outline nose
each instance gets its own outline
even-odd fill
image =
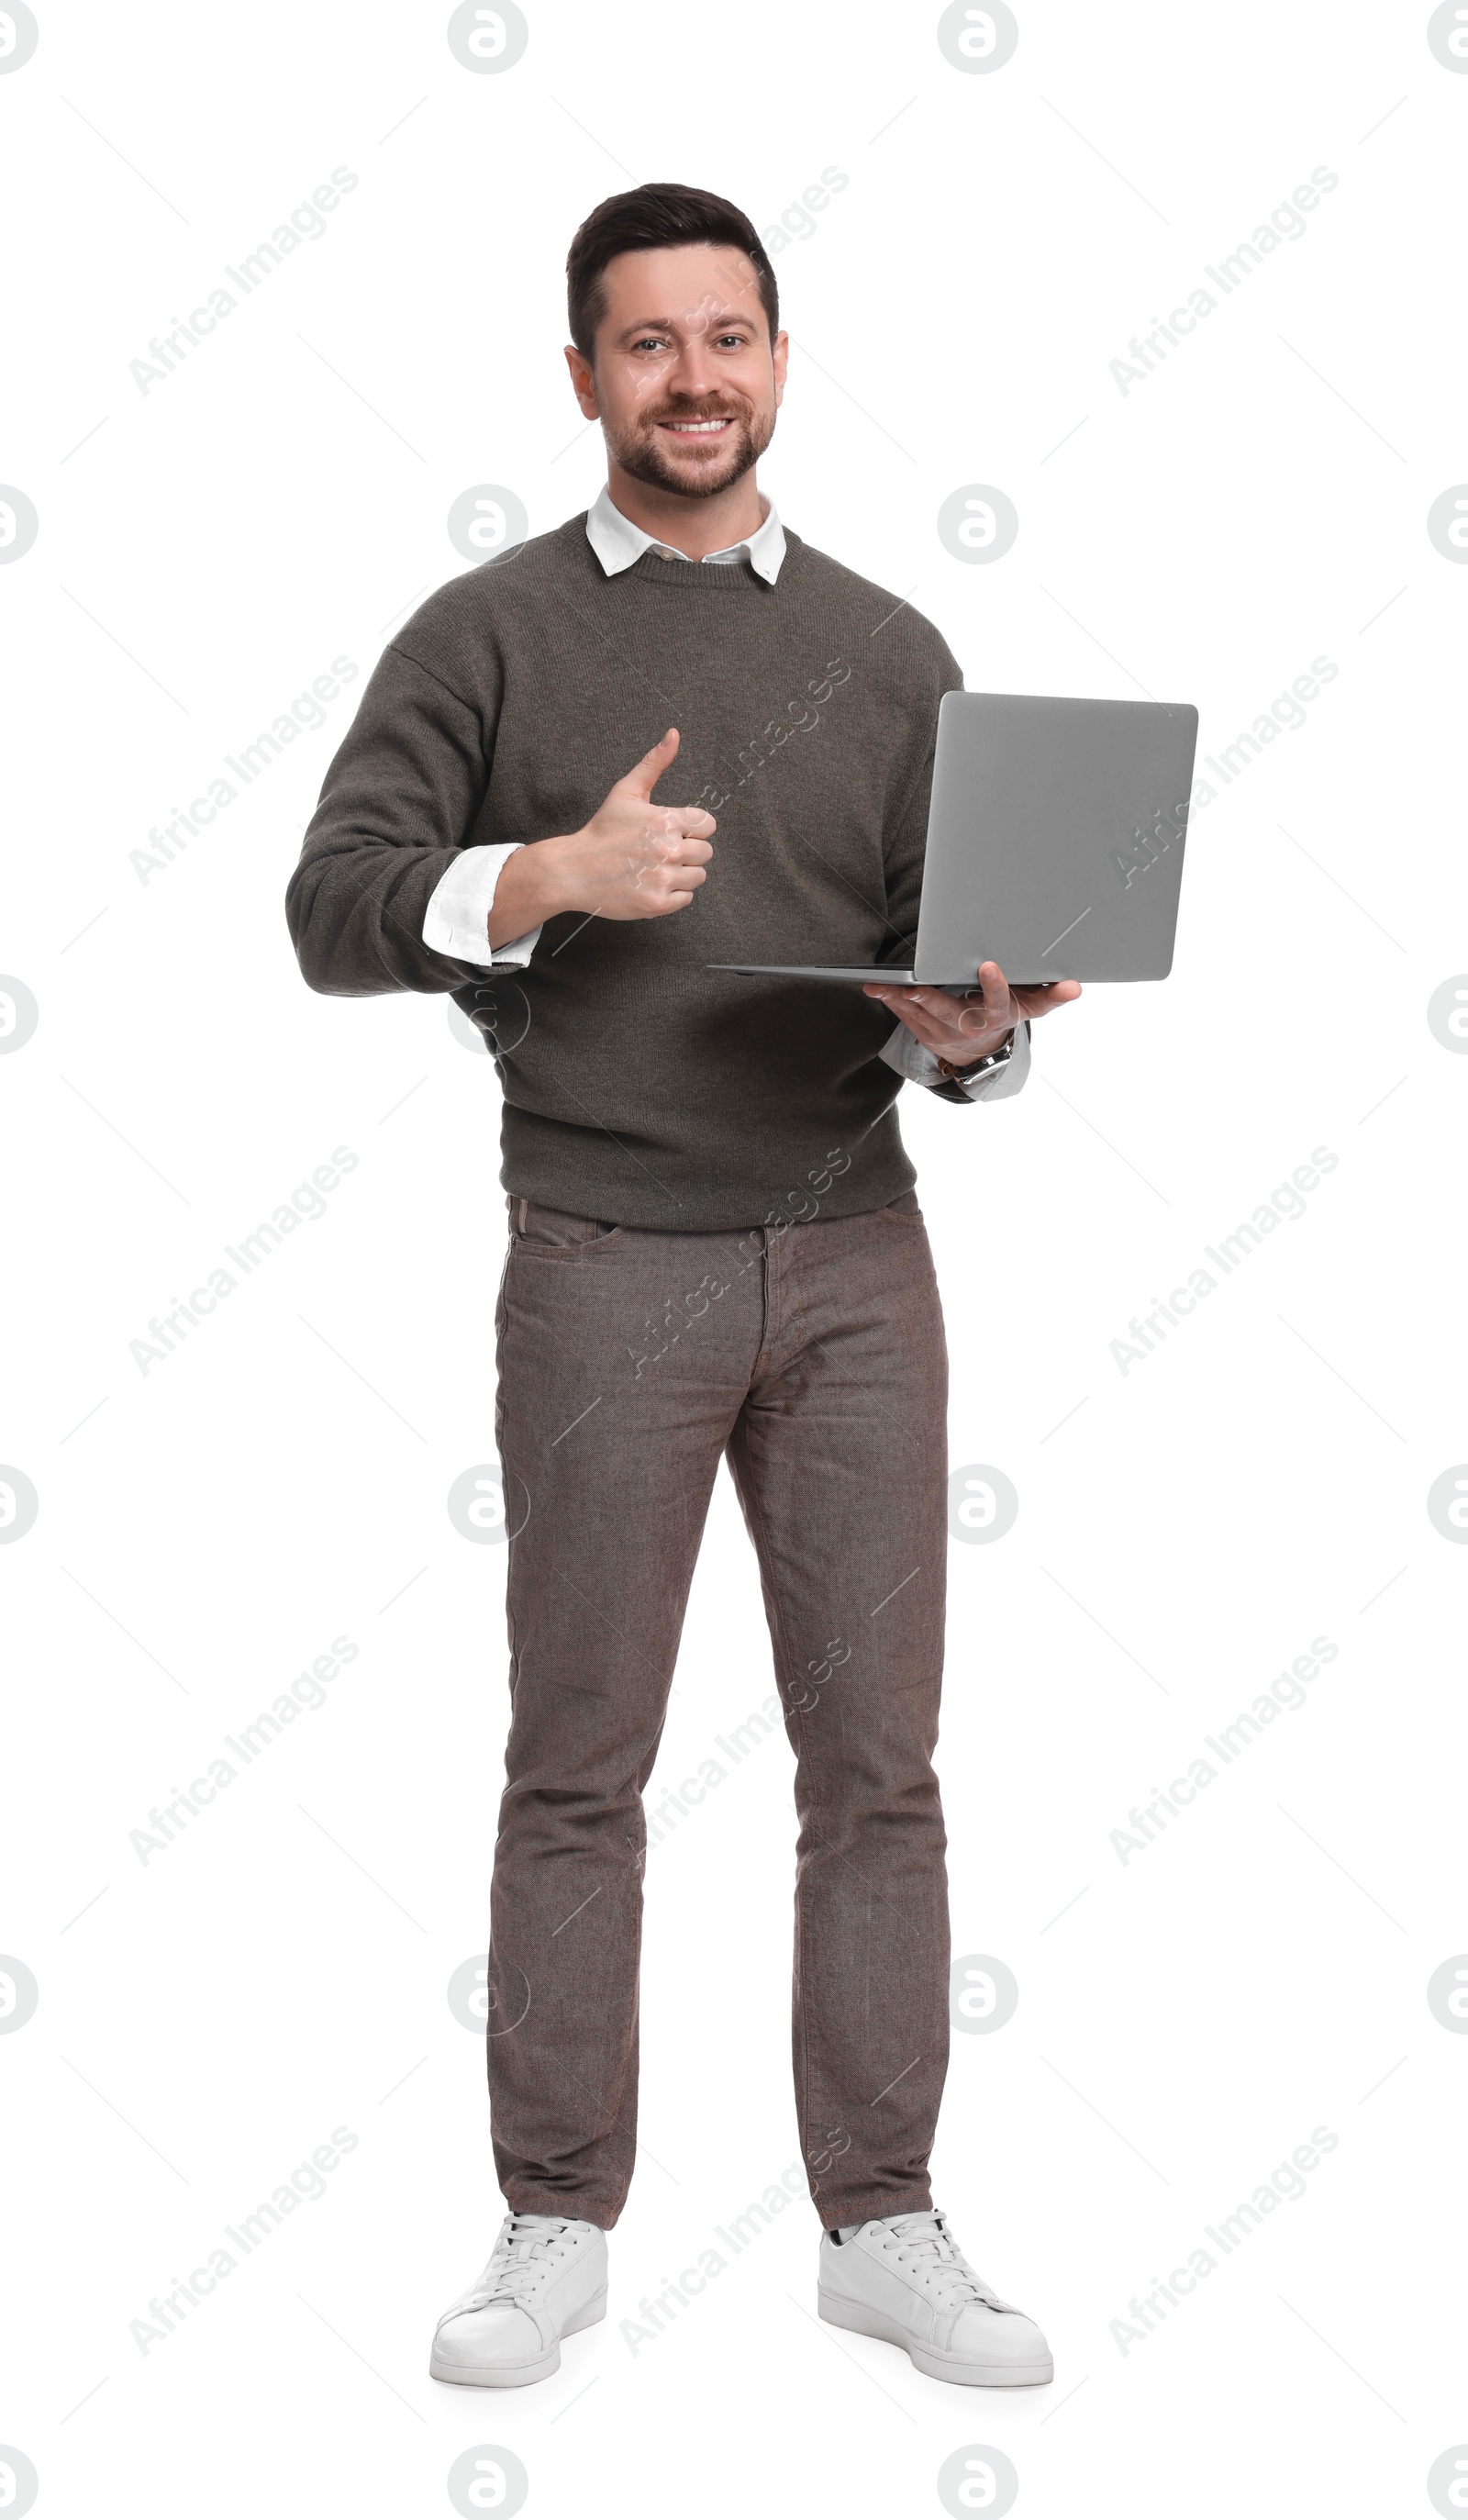
[[[665,389],[669,394],[686,396],[690,399],[705,399],[715,388],[715,367],[702,335],[698,333],[685,338],[675,364],[664,380]]]

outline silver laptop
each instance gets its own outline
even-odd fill
[[[718,964],[706,968],[750,975],[972,987],[981,961],[995,960],[1012,986],[1036,986],[1051,980],[1129,981],[1166,978],[1172,964],[1198,721],[1193,705],[953,692],[941,700],[916,941],[911,967]]]

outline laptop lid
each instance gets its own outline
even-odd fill
[[[954,692],[940,705],[914,969],[918,981],[955,982],[993,957],[1012,983],[1161,979],[1171,970],[1198,720],[1192,705]]]

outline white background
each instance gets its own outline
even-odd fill
[[[939,2464],[973,2443],[1013,2460],[1023,2512],[1428,2512],[1428,2465],[1464,2438],[1463,2041],[1429,2011],[1428,1975],[1464,1947],[1461,1551],[1428,1519],[1428,1486],[1463,1458],[1461,1060],[1428,1028],[1428,998],[1468,965],[1457,764],[1467,579],[1428,540],[1428,506],[1467,472],[1459,345],[1466,79],[1439,65],[1418,7],[1023,8],[1015,58],[990,76],[950,67],[929,9],[771,4],[704,14],[547,0],[512,71],[475,76],[450,54],[442,8],[264,3],[251,12],[47,7],[34,59],[0,84],[13,373],[0,472],[38,511],[35,548],[0,574],[14,829],[1,964],[38,1002],[34,1038],[4,1060],[12,1346],[0,1451],[37,1489],[36,1525],[0,1555],[8,1620],[3,1949],[35,1975],[35,2016],[0,2043],[10,2151],[0,2437],[35,2464],[41,2512],[447,2512],[450,2460],[480,2443],[515,2451],[532,2511],[939,2511]],[[1214,754],[1323,654],[1338,676],[1194,821],[1172,980],[1088,995],[1038,1029],[1028,1090],[972,1115],[903,1094],[951,1325],[953,1463],[1001,1467],[1021,1504],[1002,1542],[954,1548],[944,1738],[955,1952],[1001,1958],[1021,1994],[1002,2031],[956,2038],[934,2182],[973,2261],[1051,2336],[1052,2389],[962,2395],[813,2319],[818,2221],[802,2199],[637,2353],[618,2325],[799,2156],[788,2067],[790,1758],[777,1732],[648,1861],[641,2168],[612,2247],[612,2312],[537,2390],[489,2396],[428,2382],[432,2320],[480,2267],[499,2221],[479,2043],[449,2012],[447,1980],[483,1943],[506,1710],[502,1556],[450,1525],[449,1482],[492,1453],[492,1313],[504,1243],[494,1069],[452,1035],[443,999],[313,997],[290,956],[281,898],[331,752],[391,627],[462,565],[444,518],[467,485],[510,486],[539,533],[586,505],[603,474],[564,379],[563,254],[579,218],[626,181],[674,176],[731,194],[767,230],[832,165],[849,180],[776,259],[793,357],[765,484],[795,530],[926,611],[979,689],[1195,700]],[[772,1686],[751,1552],[720,1481],[656,1781],[676,1784]],[[339,1635],[357,1660],[177,1841],[142,1864],[129,1834]],[[142,882],[129,855],[341,654],[359,681],[182,855]],[[128,366],[340,165],[358,188],[177,372],[142,394]],[[129,1345],[340,1145],[358,1168],[176,1352],[140,1373]],[[146,2356],[128,2326],[339,2126],[359,2140],[310,2201]],[[1338,1657],[1188,1810],[1124,1866],[1110,1834],[1321,1634]],[[1157,372],[1122,394],[1109,366],[1321,165],[1338,186]],[[1123,1373],[1110,1345],[1321,1145],[1337,1167],[1168,1340]],[[1154,2331],[1123,2351],[1111,2325],[1321,2126],[1336,2148]],[[1021,528],[1001,562],[966,567],[936,537],[941,501],[975,480],[1006,491]]]

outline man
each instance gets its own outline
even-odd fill
[[[1030,1020],[1079,993],[1074,981],[1015,994],[991,963],[965,1000],[928,989],[746,979],[706,968],[727,961],[893,963],[912,959],[939,700],[962,676],[925,619],[783,528],[755,481],[783,391],[787,353],[772,269],[753,225],[727,201],[659,183],[603,202],[568,255],[571,384],[607,442],[608,483],[589,513],[439,589],[387,647],[330,772],[287,898],[291,935],[308,983],[333,994],[447,990],[488,1035],[501,1078],[510,1247],[499,1298],[497,1437],[508,1507],[512,1718],[491,1897],[489,2078],[495,2161],[510,2212],[484,2274],[438,2323],[429,2369],[445,2381],[518,2386],[557,2368],[560,2337],[604,2316],[607,2245],[634,2170],[645,1812],[695,1557],[719,1460],[727,1458],[757,1554],[795,1771],[798,1841],[792,2046],[802,2149],[822,2225],[819,2307],[828,2320],[902,2344],[924,2372],[973,2386],[1050,2380],[1045,2339],[972,2272],[933,2203],[926,2174],[947,2060],[949,1943],[943,1821],[935,1773],[946,1554],[946,1353],[934,1272],[893,1104],[905,1076],[956,1104],[1017,1092],[1028,1068]],[[680,803],[653,802],[676,763]]]

